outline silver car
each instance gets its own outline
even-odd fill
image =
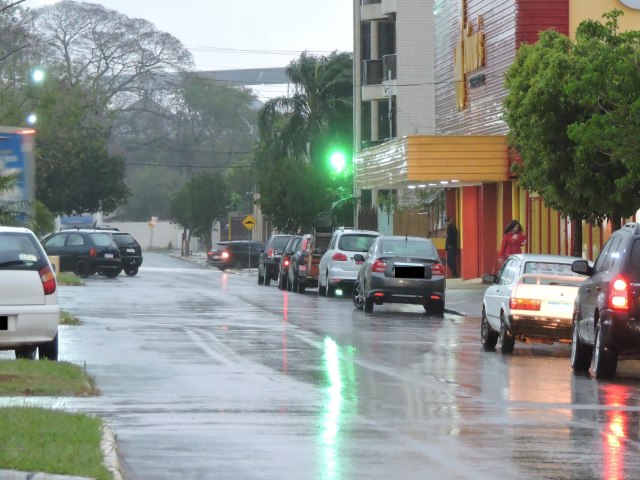
[[[59,309],[55,274],[47,256],[35,235],[29,229],[16,227],[0,227],[0,350],[15,350],[16,358],[34,359],[38,351],[40,359],[58,360],[58,337]]]
[[[362,262],[357,262],[354,258],[356,254],[364,254],[369,250],[375,238],[379,236],[380,232],[365,230],[337,229],[333,234],[327,250],[321,258],[319,266],[319,294],[325,294],[328,298],[345,291],[350,292],[355,284]]]
[[[445,306],[445,269],[431,240],[419,237],[393,236],[379,236],[375,240],[366,256],[355,254],[355,260],[364,262],[359,271],[352,296],[355,307],[369,313],[373,312],[373,304],[396,303],[421,304],[428,313],[442,316]]]

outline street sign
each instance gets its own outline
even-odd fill
[[[254,217],[250,214],[244,218],[242,222],[245,227],[249,231],[253,229],[256,223],[256,221]]]

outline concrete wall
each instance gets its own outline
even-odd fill
[[[134,236],[145,251],[151,248],[168,248],[170,242],[173,249],[180,249],[181,244],[182,230],[179,225],[166,221],[158,221],[152,229],[147,222],[108,222],[109,226],[115,227]],[[205,249],[204,243],[198,239],[192,239],[191,246],[192,251],[200,251]]]

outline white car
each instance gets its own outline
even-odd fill
[[[338,294],[342,294],[344,289],[350,294],[357,279],[362,262],[358,262],[353,258],[357,253],[365,256],[376,238],[381,235],[379,232],[366,230],[344,229],[335,230],[330,240],[328,248],[320,260],[318,285],[320,294],[325,294],[328,298]]]
[[[15,350],[16,358],[35,359],[38,352],[40,359],[58,360],[58,328],[60,315],[55,274],[47,256],[39,241],[32,231],[26,228],[0,226],[0,350]]]
[[[497,275],[487,274],[483,275],[483,283],[491,283],[484,293],[481,326],[481,341],[484,349],[491,350],[498,344],[501,352],[510,354],[514,348],[515,341],[551,343],[556,342],[571,343],[572,336],[574,303],[580,285],[586,278],[582,275],[572,272],[571,267],[576,258],[567,256],[534,254],[517,254],[509,257]]]

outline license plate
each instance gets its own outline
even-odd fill
[[[573,312],[573,304],[556,302],[548,302],[547,305],[549,309],[550,310],[557,313],[568,314],[574,313]]]
[[[129,253],[135,253],[135,249],[133,248],[128,248],[125,250]]]
[[[113,254],[111,253],[105,253],[105,258],[111,259],[113,258]]]

